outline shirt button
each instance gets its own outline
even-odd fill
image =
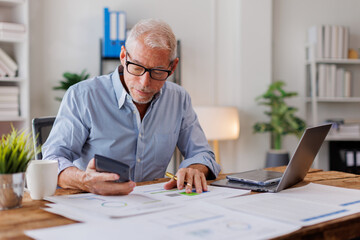
[[[133,113],[136,114],[136,110],[133,110]]]
[[[142,137],[142,135],[143,134],[139,133],[139,137]]]
[[[140,157],[139,159],[138,157],[137,162],[139,162],[140,164],[141,160]]]

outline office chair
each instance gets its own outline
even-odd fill
[[[55,117],[43,117],[39,118],[34,118],[32,121],[32,130],[34,141],[34,145],[35,149],[39,149],[41,147],[48,137],[55,120]],[[40,151],[35,155],[35,159],[38,160],[42,159],[42,152]]]

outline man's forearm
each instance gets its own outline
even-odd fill
[[[58,185],[63,188],[73,189],[77,189],[86,190],[83,185],[81,181],[83,177],[84,173],[85,172],[75,167],[68,167],[61,172],[58,177]]]

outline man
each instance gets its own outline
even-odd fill
[[[163,177],[176,145],[185,157],[177,173],[178,181],[171,180],[164,185],[165,189],[176,187],[183,190],[186,181],[186,192],[193,191],[190,186],[194,186],[197,192],[207,191],[206,178],[215,178],[220,171],[220,167],[214,160],[214,155],[207,142],[191,104],[190,96],[183,88],[166,80],[175,70],[179,60],[176,56],[176,39],[169,25],[162,21],[150,19],[141,21],[134,26],[120,54],[121,65],[111,74],[97,77],[84,81],[71,87],[65,94],[53,127],[48,139],[42,148],[44,159],[56,159],[59,163],[58,185],[64,188],[73,188],[104,195],[117,195],[130,193],[139,181],[147,181]],[[131,176],[132,181],[122,183],[112,182],[120,177],[113,173],[96,172],[93,154],[103,155],[122,162],[130,166]]]

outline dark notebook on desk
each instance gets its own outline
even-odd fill
[[[234,188],[247,189],[255,191],[270,192],[278,192],[282,190],[290,187],[303,180],[305,176],[309,170],[319,150],[329,131],[331,127],[331,124],[325,124],[317,127],[307,128],[303,134],[293,155],[285,171],[280,180],[270,184],[263,185],[259,184],[249,183],[242,182],[225,179],[213,182],[211,185],[217,186]],[[254,175],[259,174],[261,175],[260,171],[267,171],[265,170],[253,170]],[[247,172],[248,175],[250,172]]]

